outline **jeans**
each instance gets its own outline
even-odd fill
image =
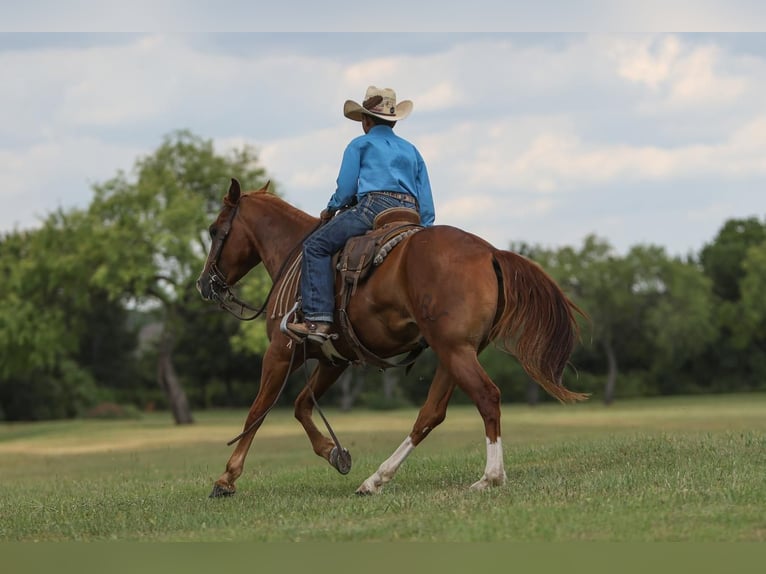
[[[302,307],[305,319],[314,322],[333,322],[335,306],[335,271],[332,265],[332,256],[343,247],[349,238],[366,233],[372,227],[375,217],[384,210],[394,207],[406,207],[417,210],[416,202],[401,201],[389,196],[372,192],[363,195],[355,206],[338,214],[314,232],[304,243],[301,283]]]

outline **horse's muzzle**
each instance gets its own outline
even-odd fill
[[[209,275],[203,274],[197,279],[196,284],[197,289],[204,300],[212,300],[214,295]]]

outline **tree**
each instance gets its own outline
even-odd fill
[[[766,226],[754,217],[743,219],[731,219],[726,221],[712,242],[705,245],[700,253],[700,260],[706,274],[711,278],[715,295],[725,301],[737,301],[740,297],[740,291],[739,284],[745,273],[743,263],[750,247],[762,244],[766,239]]]
[[[733,219],[726,221],[714,239],[703,248],[700,259],[706,274],[711,280],[716,297],[715,308],[718,336],[707,354],[704,368],[707,373],[716,372],[717,376],[709,382],[712,388],[721,389],[753,388],[762,385],[766,375],[766,337],[762,317],[762,304],[763,270],[764,261],[762,253],[766,242],[766,224],[753,217],[743,219]]]
[[[203,407],[248,405],[252,402],[261,364],[261,355],[232,344],[233,339],[239,335],[241,328],[247,324],[238,320],[214,306],[209,305],[195,313],[186,313],[181,317],[176,344],[175,362],[179,373],[183,378],[189,391],[191,403]],[[200,333],[205,333],[204,344],[200,344]]]
[[[766,241],[760,244],[752,246],[747,250],[742,266],[744,273],[740,285],[743,323],[741,325],[744,334],[757,337],[761,341],[766,338],[766,298],[764,294],[766,290]]]
[[[586,237],[580,251],[567,247],[554,251],[542,249],[529,248],[531,257],[539,262],[558,282],[562,287],[590,317],[589,331],[592,344],[602,347],[607,363],[607,376],[604,393],[604,399],[607,404],[612,403],[618,371],[618,360],[615,345],[615,338],[629,322],[629,302],[631,298],[630,273],[623,261],[615,255],[611,246],[605,241],[591,235]]]
[[[766,380],[766,305],[764,295],[766,287],[766,242],[749,247],[742,262],[743,275],[738,285],[740,297],[736,302],[721,302],[723,323],[732,349],[739,359],[738,367],[742,375],[742,379],[747,387],[763,387]]]
[[[651,365],[650,372],[661,393],[673,393],[687,390],[682,387],[683,372],[687,364],[701,355],[716,336],[716,328],[713,304],[712,283],[696,263],[668,257],[660,248],[633,248],[628,257],[642,255],[643,268],[653,270],[648,278],[647,292],[641,294],[648,299],[644,302],[645,312],[642,330],[650,337]]]
[[[94,186],[95,196],[89,208],[90,237],[80,250],[86,259],[100,261],[90,277],[93,284],[105,290],[111,297],[132,305],[157,307],[162,328],[158,346],[157,380],[166,395],[175,420],[179,424],[193,422],[186,394],[176,371],[173,357],[184,315],[208,311],[200,301],[194,284],[207,252],[206,229],[219,209],[221,198],[231,177],[236,176],[248,190],[265,184],[265,170],[259,166],[256,152],[249,146],[222,156],[216,153],[212,141],[202,139],[184,130],[168,135],[154,153],[136,161],[132,178],[121,172],[109,181]],[[199,336],[200,345],[205,344],[205,336]]]
[[[84,315],[92,308],[92,299],[98,300],[100,293],[82,281],[88,272],[88,264],[74,255],[83,239],[81,224],[84,215],[78,211],[64,212],[60,210],[48,216],[39,230],[14,232],[0,239],[0,268],[3,272],[4,282],[0,297],[0,408],[4,417],[11,420],[74,417],[95,400],[96,389],[92,374],[77,361],[81,343],[88,333],[88,322]]]
[[[710,283],[693,263],[669,258],[662,248],[654,246],[635,246],[623,257],[616,254],[608,243],[594,236],[588,236],[579,251],[566,247],[555,251],[533,250],[533,255],[557,280],[590,317],[589,333],[593,345],[603,350],[607,373],[604,391],[605,404],[613,403],[621,363],[650,373],[659,391],[668,391],[682,364],[696,353],[700,353],[714,336],[710,289]]]

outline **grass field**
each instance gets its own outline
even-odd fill
[[[0,425],[0,540],[292,541],[766,541],[766,394],[624,401],[607,408],[597,402],[581,405],[503,406],[503,436],[508,484],[487,492],[471,492],[466,488],[481,476],[486,459],[482,423],[473,406],[451,406],[446,421],[410,456],[393,482],[377,497],[356,497],[353,491],[402,441],[414,420],[416,409],[387,412],[326,412],[337,434],[354,456],[354,468],[344,477],[314,455],[302,430],[288,410],[272,412],[256,438],[234,498],[210,500],[206,497],[232,449],[224,444],[240,430],[245,412],[199,412],[195,426],[175,427],[167,414],[153,414],[131,421],[75,421]]]

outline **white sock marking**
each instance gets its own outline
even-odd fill
[[[357,492],[373,493],[379,491],[385,483],[389,482],[394,476],[398,469],[407,457],[415,448],[409,435],[390,457],[380,465],[376,472],[371,475],[359,488]]]
[[[481,479],[470,487],[475,490],[482,490],[490,486],[503,485],[506,480],[506,473],[504,468],[503,457],[502,442],[500,436],[493,444],[487,436],[486,440],[487,448],[487,460],[484,474]]]

